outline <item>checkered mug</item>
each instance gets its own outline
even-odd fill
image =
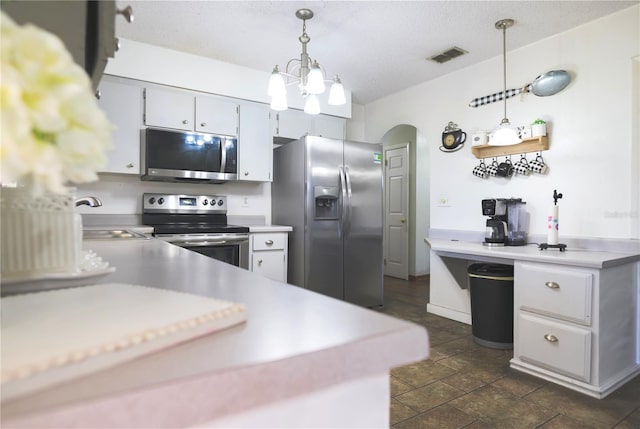
[[[480,178],[487,178],[488,176],[487,168],[484,162],[484,160],[481,160],[479,165],[475,166],[473,170],[473,175]]]
[[[498,167],[499,165],[497,159],[493,159],[492,164],[487,166],[486,168],[489,175],[492,176],[497,176]]]
[[[531,171],[535,173],[542,174],[546,173],[548,169],[548,167],[544,161],[541,155],[538,155],[535,160],[531,161],[529,164]]]
[[[514,171],[516,174],[525,175],[529,175],[531,171],[530,166],[525,156],[523,155],[519,161],[515,164],[514,165]]]

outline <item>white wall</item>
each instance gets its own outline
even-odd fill
[[[146,192],[151,193],[166,193],[175,194],[179,193],[203,195],[216,195],[227,196],[227,207],[229,215],[254,216],[263,216],[267,225],[271,223],[271,185],[267,183],[237,182],[227,182],[223,184],[196,184],[141,181],[138,176],[119,174],[100,174],[98,182],[90,183],[77,186],[77,196],[90,195],[99,197],[103,205],[94,209],[86,206],[77,207],[80,213],[93,214],[142,214],[142,194]]]
[[[508,116],[514,125],[528,124],[539,116],[548,122],[550,149],[542,154],[550,166],[548,175],[480,180],[470,173],[478,160],[470,153],[470,142],[460,151],[449,153],[440,152],[441,133],[448,122],[453,121],[469,134],[477,130],[495,128],[503,116],[503,103],[496,103],[476,108],[467,107],[471,99],[502,90],[502,56],[466,68],[365,105],[365,139],[377,141],[396,124],[413,124],[427,140],[417,146],[417,184],[422,185],[431,179],[430,194],[418,192],[418,207],[430,207],[431,228],[483,231],[485,220],[480,213],[480,199],[492,197],[522,197],[526,202],[531,219],[530,234],[545,234],[547,212],[552,204],[553,189],[562,192],[560,226],[562,235],[584,237],[638,238],[639,207],[638,198],[640,185],[634,172],[639,168],[637,132],[632,130],[639,120],[637,102],[633,101],[633,58],[640,54],[640,5],[627,9],[517,50],[507,53],[507,88],[523,86],[545,71],[564,68],[572,73],[574,79],[565,90],[551,97],[537,97],[531,94],[508,100]],[[449,207],[438,207],[439,196],[448,197]],[[517,24],[507,32],[507,47],[510,33],[519,31]],[[420,240],[427,235],[426,231],[418,232]],[[501,43],[501,36],[497,34],[494,43]]]

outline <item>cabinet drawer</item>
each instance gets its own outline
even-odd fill
[[[591,324],[592,291],[594,275],[591,271],[538,264],[520,263],[515,266],[515,279],[519,297],[518,305],[521,309],[587,325]]]
[[[519,359],[526,361],[586,382],[590,382],[591,340],[591,334],[590,330],[563,324],[522,313],[520,313],[518,320],[516,353]]]
[[[253,235],[252,246],[252,250],[256,251],[265,250],[269,250],[284,249],[287,235],[280,233],[268,233],[266,234],[257,234]]]

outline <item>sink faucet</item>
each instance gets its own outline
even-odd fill
[[[97,207],[102,206],[102,205],[101,201],[97,198],[92,196],[84,196],[86,197],[82,197],[75,200],[75,206],[87,205],[91,207]]]

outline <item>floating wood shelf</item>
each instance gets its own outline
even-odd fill
[[[525,139],[519,144],[504,146],[493,146],[489,145],[473,146],[471,148],[472,153],[479,159],[489,158],[501,156],[534,152],[538,152],[548,150],[549,145],[547,136],[540,137],[536,137]]]

